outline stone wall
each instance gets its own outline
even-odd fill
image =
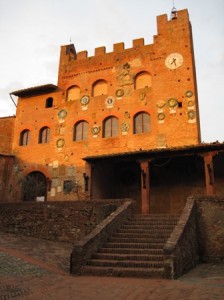
[[[224,197],[195,197],[197,209],[198,232],[198,236],[200,249],[200,255],[203,262],[211,262],[224,261]]]
[[[122,202],[122,200],[118,200],[114,201],[110,200],[106,200],[102,201],[85,201],[38,203],[4,203],[0,204],[0,230],[6,232],[14,233],[23,235],[52,240],[71,242],[73,243],[91,232],[93,228],[114,211]]]
[[[187,201],[179,220],[166,244],[164,248],[165,272],[165,276],[168,278],[177,278],[195,266],[199,261],[206,262],[224,262],[224,197],[214,196],[190,196]]]
[[[165,276],[168,278],[176,278],[180,276],[184,273],[195,267],[199,260],[199,249],[197,233],[196,210],[195,202],[193,198],[189,197],[184,208],[179,220],[166,244],[164,248],[165,272]]]
[[[11,198],[12,200],[13,188],[13,168],[15,159],[14,156],[10,155],[5,155],[0,153],[0,193],[1,197],[0,198],[0,202],[4,199],[5,202],[10,201]]]

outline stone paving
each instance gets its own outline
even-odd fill
[[[14,299],[53,300],[69,299],[82,300],[154,300],[186,300],[219,300],[224,299],[224,264],[217,265],[207,264],[202,264],[198,266],[193,270],[176,280],[154,279],[126,278],[78,276],[71,276],[69,273],[69,260],[72,244],[61,243],[2,233],[0,231],[0,300]]]

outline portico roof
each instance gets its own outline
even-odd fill
[[[213,143],[201,143],[196,145],[182,146],[178,147],[160,148],[155,149],[143,150],[140,148],[139,150],[126,152],[106,154],[85,157],[82,159],[88,162],[92,162],[102,160],[114,160],[121,159],[128,160],[153,159],[165,157],[186,155],[201,154],[208,152],[224,151],[224,143],[215,142]]]

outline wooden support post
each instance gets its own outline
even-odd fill
[[[213,158],[213,154],[214,153],[211,152],[203,154],[204,160],[205,175],[206,189],[206,194],[209,195],[214,195],[214,175]]]
[[[144,214],[149,214],[150,210],[149,200],[150,194],[149,189],[150,191],[150,186],[149,165],[149,161],[147,160],[145,161],[139,161],[140,165],[141,173],[141,213]]]

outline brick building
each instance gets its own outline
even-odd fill
[[[10,129],[7,142],[1,152],[5,149],[14,159],[10,180],[5,181],[5,195],[10,193],[10,200],[45,200],[101,199],[129,197],[136,199],[140,212],[169,213],[179,213],[183,207],[188,194],[210,194],[223,192],[223,157],[224,143],[202,144],[200,137],[200,125],[195,68],[191,27],[187,10],[173,12],[170,21],[165,14],[157,17],[157,33],[154,37],[153,44],[145,45],[143,39],[133,40],[133,48],[125,49],[124,43],[114,44],[112,53],[106,53],[105,47],[96,48],[94,56],[88,57],[87,51],[77,53],[73,44],[62,46],[60,57],[57,85],[49,84],[12,92],[13,96],[18,96],[18,101],[16,117],[10,120],[11,124],[4,126]],[[6,121],[2,118],[0,124]]]

